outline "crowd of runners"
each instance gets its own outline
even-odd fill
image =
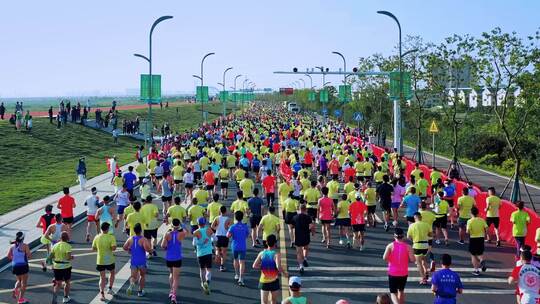
[[[111,292],[115,277],[115,254],[117,243],[113,230],[119,229],[128,236],[121,248],[130,254],[131,276],[127,294],[144,297],[147,259],[163,254],[169,271],[169,303],[179,302],[177,294],[182,290],[179,277],[186,243],[193,243],[199,266],[202,293],[210,295],[213,264],[223,271],[232,263],[236,285],[244,287],[246,268],[260,269],[259,283],[261,303],[278,303],[281,275],[288,278],[291,296],[281,301],[288,304],[317,303],[301,293],[301,277],[309,268],[310,243],[316,239],[326,246],[362,251],[369,243],[368,231],[379,223],[395,237],[381,256],[388,264],[389,295],[378,295],[377,303],[404,303],[409,264],[415,262],[420,276],[419,285],[431,285],[435,303],[456,303],[456,296],[465,289],[458,274],[451,269],[452,257],[444,252],[449,242],[468,243],[473,275],[478,276],[487,270],[489,257],[484,256],[485,243],[502,246],[498,231],[500,199],[494,188],[489,188],[484,219],[475,205],[473,186],[458,194],[452,180],[443,181],[441,172],[436,170],[428,177],[417,167],[405,177],[405,163],[395,151],[387,151],[379,158],[374,155],[371,144],[363,139],[359,132],[336,122],[309,115],[292,115],[272,104],[255,105],[250,110],[181,135],[166,137],[151,147],[146,156],[142,147],[135,152],[138,164],[121,173],[114,158],[109,162],[115,195],[100,197],[96,188],[84,202],[75,202],[66,187],[56,207],[62,211],[54,215],[52,206],[47,206],[38,226],[43,232],[42,242],[49,253],[42,265],[44,271],[52,266],[54,295],[63,287],[63,303],[70,302],[70,284],[73,255],[70,243],[75,204],[85,204],[87,208],[86,240],[97,253],[96,268],[100,273],[99,292],[104,301],[106,292]],[[523,304],[536,303],[539,291],[538,258],[524,242],[528,224],[531,220],[523,209],[523,203],[518,203],[518,210],[511,215],[516,246],[517,266],[508,279],[510,284],[516,284],[516,301]],[[20,303],[27,303],[24,295],[28,280],[30,251],[22,233],[18,233],[8,254],[17,280],[12,296]],[[296,249],[298,273],[290,274],[283,268],[279,246],[283,232],[290,237],[289,247]],[[245,261],[248,246],[261,249],[254,261]],[[459,239],[450,240],[449,229],[458,229]],[[158,240],[158,229],[166,224],[166,233]],[[540,247],[540,228],[535,237]],[[224,204],[228,199],[235,199],[229,207]],[[490,225],[494,227],[494,236],[488,233]],[[338,232],[338,239],[331,233],[335,228]],[[342,304],[348,301],[335,299]]]

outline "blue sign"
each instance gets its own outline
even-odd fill
[[[359,122],[357,121],[361,121],[363,117],[361,113],[359,112],[355,112],[353,115],[353,120]]]
[[[341,115],[341,110],[340,109],[336,109],[334,112],[334,114],[336,117],[340,117]]]
[[[323,107],[322,112],[323,115],[327,115],[328,113],[328,111],[325,107],[324,109]]]

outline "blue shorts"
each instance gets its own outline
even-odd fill
[[[465,229],[467,225],[467,222],[469,219],[459,217],[458,220],[458,224],[460,228]]]
[[[131,264],[130,267],[130,269],[135,270],[139,270],[146,269],[147,267],[146,263],[144,264],[139,265],[135,265]]]
[[[118,205],[117,208],[117,212],[119,215],[124,214],[124,209],[128,206]]]
[[[246,252],[245,250],[243,251],[237,251],[233,250],[233,256],[235,260],[243,260],[241,261],[245,260],[246,256]]]
[[[391,208],[399,209],[401,202],[392,202],[391,204]]]

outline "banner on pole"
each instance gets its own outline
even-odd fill
[[[340,85],[339,88],[338,94],[340,102],[345,103],[352,101],[351,85]]]
[[[209,101],[208,88],[207,86],[197,86],[196,89],[196,101],[199,102],[207,103]]]
[[[161,75],[152,75],[152,93],[150,93],[150,78],[148,74],[141,74],[140,81],[140,100],[148,102],[150,101],[158,103],[161,99]]]

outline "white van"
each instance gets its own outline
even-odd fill
[[[296,102],[289,102],[287,105],[287,110],[290,112],[294,113],[298,113],[299,111],[299,107],[298,107]]]

